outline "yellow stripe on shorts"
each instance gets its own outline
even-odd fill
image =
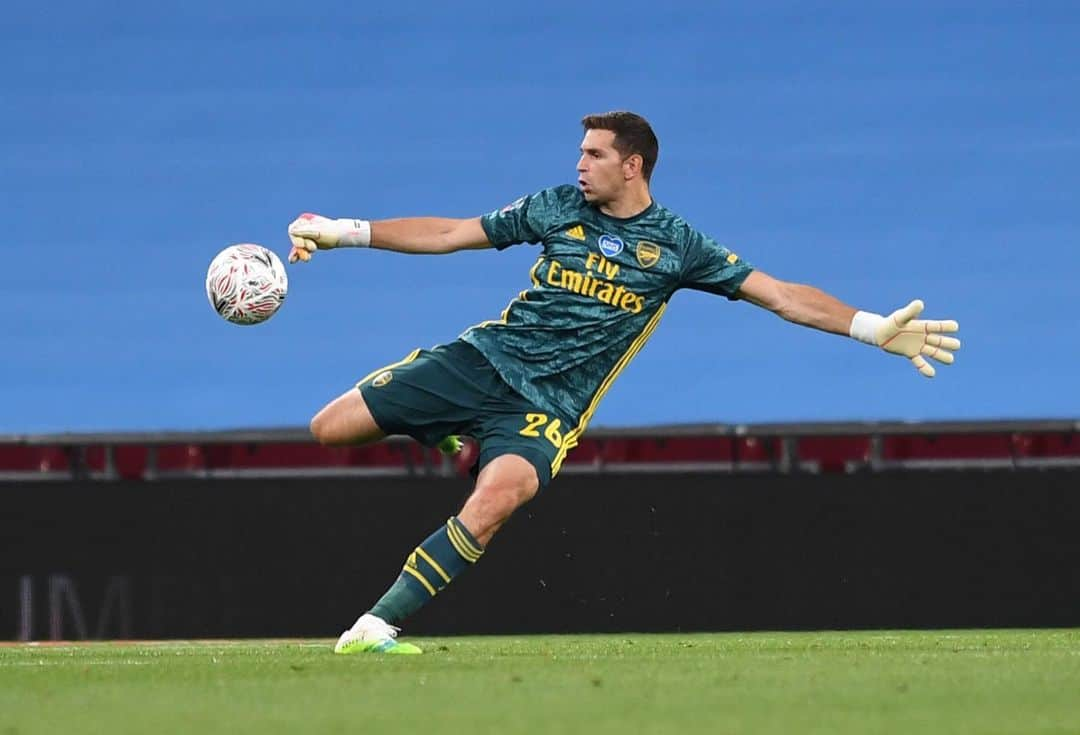
[[[404,359],[386,366],[379,368],[371,372],[355,384],[357,388],[385,371],[407,364],[415,360],[422,349],[417,348],[406,356]]]

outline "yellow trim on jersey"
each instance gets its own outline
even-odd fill
[[[433,597],[437,594],[435,589],[418,570],[408,566],[404,566],[403,570],[411,575],[418,580]]]
[[[482,328],[494,324],[505,324],[507,320],[509,312],[515,301],[527,301],[527,290],[523,290],[509,302],[506,308],[501,312],[500,319],[494,320],[486,320],[482,322],[471,326],[464,330],[463,334],[471,329]],[[544,256],[540,256],[529,271],[529,276],[533,287],[540,287],[541,285],[535,274],[539,266],[544,260]]]
[[[569,450],[577,446],[577,439],[583,433],[602,398],[621,372],[637,354],[654,332],[668,304],[663,303],[646,324],[642,331],[615,365],[598,388],[586,410],[582,415],[578,425],[564,436],[563,442],[551,466],[551,475],[553,479],[557,473]]]
[[[509,311],[513,304],[517,301],[527,301],[527,290],[524,290],[519,293],[517,297],[510,302],[501,314],[500,319],[501,323],[506,323]]]
[[[451,581],[449,576],[436,561],[421,548],[417,547],[415,551],[425,561],[441,576],[444,581],[448,583]]]
[[[475,563],[481,556],[482,550],[476,549],[464,536],[461,531],[452,523],[448,521],[447,525],[448,535],[452,544],[460,555],[470,563]]]
[[[532,283],[534,287],[538,287],[541,285],[535,274],[536,271],[539,266],[544,260],[544,256],[542,254],[538,259],[532,267],[529,272],[529,276]]]
[[[378,369],[372,372],[356,383],[356,388],[364,383],[372,379],[378,375],[384,372],[409,363],[415,360],[422,349],[418,348],[407,355],[404,359]]]

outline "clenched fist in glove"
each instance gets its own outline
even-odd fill
[[[343,247],[370,247],[371,226],[369,221],[354,219],[332,219],[315,214],[303,213],[288,226],[288,234],[292,245],[288,258],[289,263],[309,261],[316,250]]]

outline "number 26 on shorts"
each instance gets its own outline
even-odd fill
[[[528,437],[540,437],[540,427],[546,426],[543,431],[543,435],[556,449],[561,448],[564,438],[560,431],[561,421],[557,418],[551,420],[550,423],[547,415],[542,413],[529,413],[525,415],[526,426],[518,432],[520,435]]]

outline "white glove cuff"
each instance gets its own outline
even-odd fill
[[[371,241],[371,226],[369,221],[357,219],[338,219],[336,221],[340,228],[338,236],[338,247],[370,247]]]
[[[882,315],[863,311],[857,311],[852,320],[850,327],[849,333],[852,338],[870,345],[878,346],[876,335],[878,329],[885,319]]]

